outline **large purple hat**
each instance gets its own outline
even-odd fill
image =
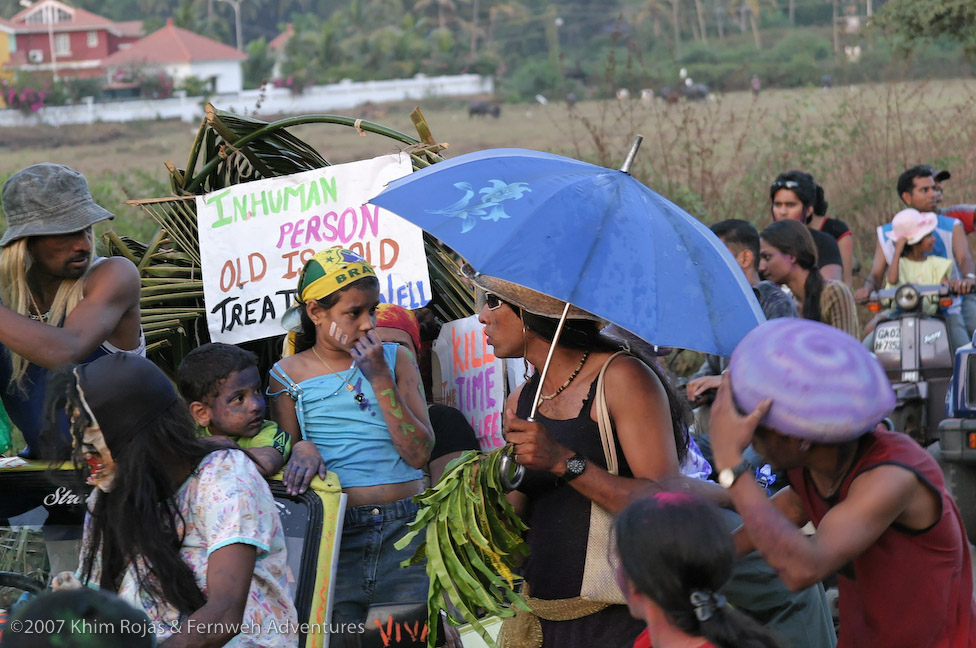
[[[872,429],[894,409],[894,394],[879,362],[857,339],[838,329],[821,323],[799,318],[780,318],[765,323],[751,331],[739,344],[732,355],[728,371],[734,400],[741,411],[750,412],[765,398],[771,398],[774,403],[761,424],[785,435],[824,443],[839,443],[851,440]]]

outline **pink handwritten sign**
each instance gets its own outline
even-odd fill
[[[443,326],[433,348],[438,358],[441,372],[440,380],[443,404],[455,407],[463,413],[474,429],[482,450],[488,450],[505,445],[502,430],[506,393],[506,373],[505,360],[496,357],[484,333],[484,329],[475,316],[450,322]]]

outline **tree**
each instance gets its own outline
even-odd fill
[[[910,50],[929,38],[947,37],[961,43],[970,57],[976,56],[976,0],[889,0],[875,14],[874,25],[887,34],[902,37]]]
[[[249,88],[259,87],[264,81],[269,80],[275,61],[274,55],[269,49],[267,40],[262,37],[248,43],[247,48],[248,59],[243,62],[244,85]]]

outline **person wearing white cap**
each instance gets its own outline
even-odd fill
[[[28,445],[23,455],[36,457],[47,371],[124,350],[145,355],[145,344],[140,321],[140,278],[137,268],[124,257],[96,258],[91,225],[115,217],[94,202],[81,173],[60,164],[42,163],[25,168],[9,178],[2,187],[2,205],[8,227],[0,240],[0,393],[10,418],[21,431]]]
[[[840,610],[839,648],[860,646],[961,648],[976,646],[976,611],[969,545],[959,511],[946,489],[942,471],[933,457],[907,435],[890,431],[878,423],[893,410],[895,398],[880,362],[853,338],[827,325],[803,319],[776,319],[756,327],[736,348],[711,413],[710,432],[719,482],[726,487],[744,525],[735,540],[740,553],[757,548],[791,589],[805,587],[837,572]],[[771,499],[752,479],[742,479],[742,452],[750,443],[777,468],[786,469],[790,486]],[[817,528],[812,536],[803,535],[797,527],[809,521]]]

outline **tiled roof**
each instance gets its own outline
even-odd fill
[[[294,25],[290,23],[286,26],[286,30],[274,38],[268,45],[269,49],[273,51],[283,51],[287,43],[295,33]]]
[[[116,52],[102,61],[103,65],[116,67],[136,63],[160,64],[220,60],[246,60],[246,55],[227,45],[176,26],[169,22],[165,27],[132,44],[129,48]]]
[[[49,27],[48,23],[29,23],[25,22],[28,16],[46,5],[52,5],[63,11],[72,15],[71,21],[55,22],[52,28],[56,31],[73,31],[85,29],[100,28],[112,31],[116,31],[116,25],[111,20],[83,9],[68,6],[55,0],[42,0],[36,4],[17,13],[9,21],[20,33],[47,32]]]
[[[114,25],[120,36],[125,37],[143,37],[145,34],[142,21],[136,20],[138,21],[130,21],[116,22]]]

